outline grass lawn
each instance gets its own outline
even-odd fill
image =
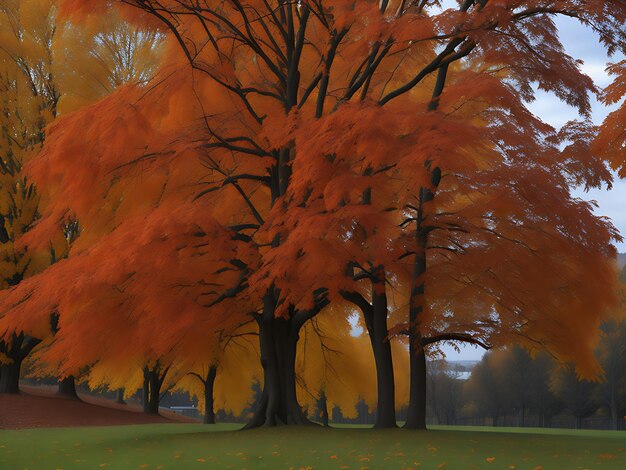
[[[160,424],[123,426],[18,430],[0,431],[0,470],[40,469],[208,469],[298,469],[302,468],[327,469],[515,469],[626,469],[626,432],[582,431],[498,428],[436,427],[427,432],[396,430],[374,430],[349,427],[338,429],[307,428],[303,429],[293,427],[237,432],[238,425]]]

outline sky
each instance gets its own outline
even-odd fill
[[[599,45],[598,38],[594,32],[570,18],[558,18],[557,22],[561,39],[568,54],[577,59],[583,60],[582,70],[593,79],[597,86],[604,87],[610,82],[610,76],[604,71],[608,62],[616,62],[623,57],[616,57],[608,58],[603,48]],[[604,190],[593,190],[587,193],[580,189],[575,191],[576,196],[586,200],[595,200],[598,205],[596,213],[610,218],[626,239],[626,180],[620,180],[616,178],[611,191]],[[552,95],[539,91],[536,96],[536,100],[528,105],[531,110],[543,120],[558,129],[569,120],[578,118],[576,110],[561,102]],[[461,360],[479,360],[485,354],[483,350],[470,346],[461,348],[461,353],[456,353],[452,347],[443,347],[448,361]],[[610,110],[593,99],[593,113],[592,118],[596,124],[600,124]],[[626,242],[617,244],[618,252],[626,252]]]

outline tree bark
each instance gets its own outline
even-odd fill
[[[377,408],[375,428],[392,428],[397,426],[395,414],[395,381],[393,373],[393,364],[387,324],[388,310],[384,275],[381,280],[372,280],[371,289],[372,304],[366,300],[360,293],[343,291],[342,296],[355,305],[361,310],[368,333],[375,361],[377,380]]]
[[[426,430],[426,363],[425,354],[420,327],[420,316],[423,311],[425,302],[425,286],[423,277],[426,271],[427,232],[423,228],[424,216],[424,204],[433,198],[434,194],[431,190],[421,187],[419,198],[419,205],[416,216],[416,229],[415,233],[416,241],[416,249],[409,306],[409,342],[410,364],[410,380],[409,403],[405,428]],[[431,182],[434,189],[439,185],[440,171],[432,171],[431,176]]]
[[[160,369],[157,364],[156,368],[150,369],[147,367],[144,368],[144,380],[142,392],[142,396],[143,412],[147,414],[159,414],[160,392],[163,380],[167,372],[167,370],[160,376]]]
[[[372,329],[370,333],[376,365],[377,383],[377,411],[374,428],[397,428],[395,412],[395,386],[391,346],[388,335],[387,318],[388,313],[384,279],[378,286],[383,292],[377,292],[374,283],[372,287]]]
[[[19,380],[21,372],[21,366],[23,361],[30,353],[42,340],[31,337],[27,337],[22,333],[18,335],[12,334],[10,342],[4,341],[0,341],[0,352],[7,356],[13,362],[0,365],[0,393],[7,394],[19,394]]]
[[[275,318],[276,300],[272,288],[264,296],[264,307],[262,315],[257,317],[259,332],[261,362],[264,373],[263,391],[259,405],[251,420],[243,429],[249,429],[264,426],[268,427],[293,424],[308,425],[313,424],[306,416],[298,402],[296,392],[296,373],[295,368],[297,344],[299,337],[299,332],[305,321],[313,315],[299,315],[304,312],[291,312],[289,318]]]
[[[59,395],[68,398],[79,400],[78,395],[76,391],[75,380],[74,376],[70,375],[63,378],[58,381],[58,388],[57,395]]]
[[[322,390],[318,399],[318,410],[319,416],[324,427],[329,427],[329,416],[327,402],[327,398],[325,392]]]
[[[20,375],[21,361],[0,365],[0,394],[20,394],[19,385],[19,379]]]
[[[215,424],[214,397],[214,384],[216,376],[217,370],[216,366],[211,366],[204,382],[204,389],[205,411],[203,422],[205,424]]]
[[[409,403],[405,428],[426,430],[426,359],[420,331],[419,317],[423,310],[425,289],[423,277],[426,271],[426,235],[422,233],[422,212],[421,203],[416,223],[417,252],[415,256],[409,310],[409,343],[410,365],[410,380]],[[421,200],[425,199],[422,191]]]

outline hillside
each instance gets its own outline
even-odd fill
[[[117,405],[113,401],[81,395],[81,401],[59,397],[52,391],[43,387],[33,387],[23,386],[22,394],[16,395],[4,394],[0,395],[0,429],[13,429],[47,427],[88,426],[100,426],[138,424],[159,424],[179,422],[196,422],[195,420],[161,409],[161,415],[149,415],[142,413],[139,407],[131,405]]]

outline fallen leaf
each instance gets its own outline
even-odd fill
[[[494,457],[488,457],[485,459],[488,463],[492,463],[497,459]]]
[[[448,462],[445,462],[440,464],[439,463],[438,468],[442,468],[446,467],[447,463]]]
[[[206,459],[202,458],[197,458],[196,461],[199,462],[206,462]]]

